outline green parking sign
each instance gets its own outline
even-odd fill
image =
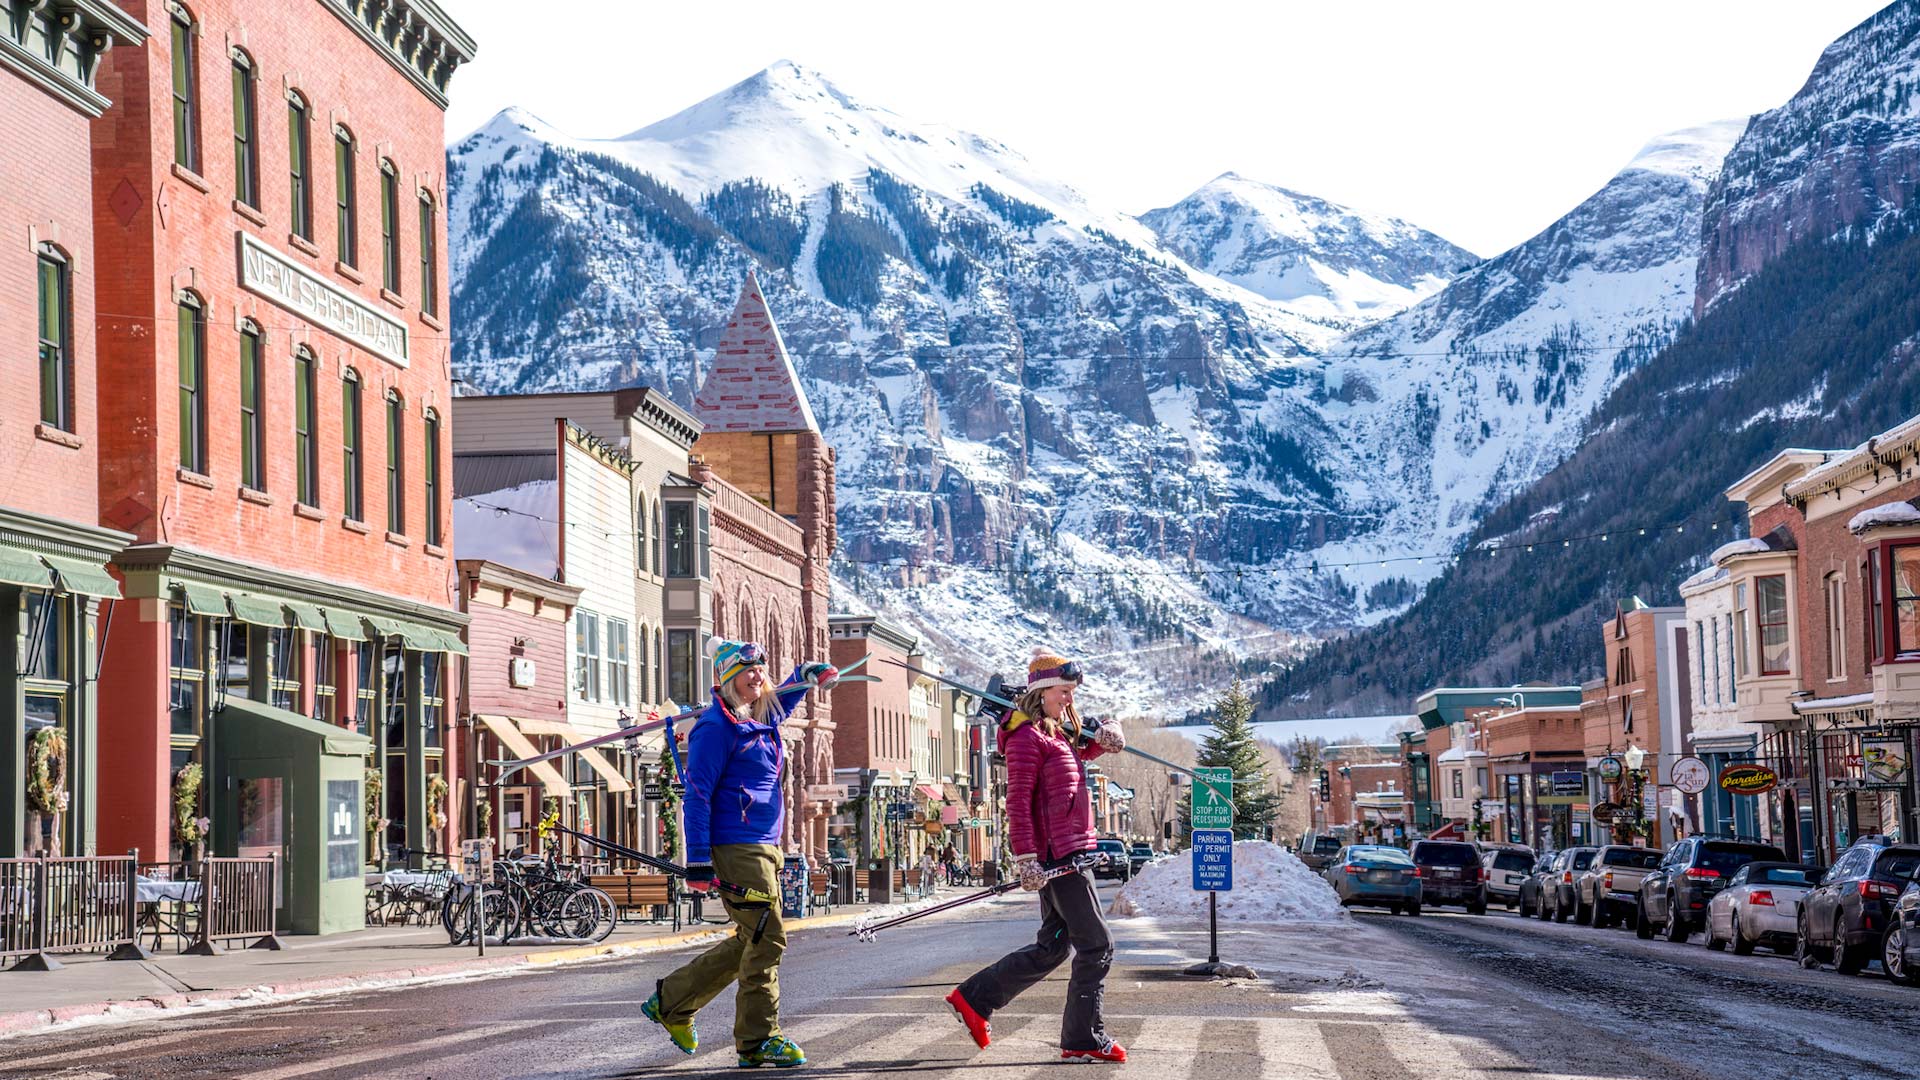
[[[1191,827],[1195,829],[1232,829],[1233,810],[1230,796],[1232,779],[1231,769],[1226,767],[1199,767],[1194,770],[1198,778],[1190,787],[1191,807]]]

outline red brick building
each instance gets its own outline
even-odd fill
[[[0,232],[9,238],[0,265],[0,368],[10,389],[0,400],[0,644],[0,673],[8,690],[0,696],[0,818],[0,856],[44,850],[56,855],[93,854],[97,843],[97,685],[93,679],[100,643],[95,623],[121,594],[104,567],[129,537],[99,526],[97,472],[100,443],[95,334],[99,272],[94,241],[90,146],[92,123],[116,105],[97,88],[100,65],[112,49],[137,54],[148,34],[142,23],[111,2],[83,0],[58,6],[10,4],[0,14],[0,158]],[[58,784],[44,794],[27,795],[29,755],[58,759]]]
[[[834,615],[831,620],[831,663],[843,668],[864,656],[871,656],[861,671],[879,681],[847,684],[834,691],[837,722],[833,746],[836,781],[855,796],[855,811],[836,824],[835,834],[858,864],[893,853],[904,838],[897,812],[889,808],[915,802],[910,709],[912,675],[902,667],[917,648],[917,638],[873,615]]]
[[[1664,847],[1689,832],[1684,800],[1672,785],[1672,764],[1685,754],[1691,732],[1691,698],[1686,681],[1690,650],[1684,607],[1651,608],[1635,597],[1616,605],[1616,614],[1598,626],[1607,670],[1603,679],[1583,691],[1580,713],[1587,790],[1594,798],[1622,808],[1618,825],[1595,824],[1602,842],[1627,842],[1627,830],[1632,827],[1638,840],[1654,847]],[[1611,780],[1608,758],[1623,760],[1634,749],[1644,752],[1643,777],[1626,774]]]
[[[447,316],[443,131],[446,81],[475,45],[433,5],[404,0],[147,0],[135,13],[157,31],[148,48],[109,53],[98,84],[117,104],[93,125],[94,242],[115,255],[99,272],[99,387],[116,412],[99,439],[101,520],[136,537],[114,564],[133,603],[117,619],[103,687],[101,846],[159,852],[184,847],[172,805],[182,798],[212,820],[211,852],[278,852],[286,857],[286,924],[297,933],[359,925],[361,861],[426,847],[433,777],[453,776],[445,732],[450,655],[464,651],[449,533]],[[362,827],[361,775],[382,780],[376,813],[386,832]],[[186,765],[201,767],[199,791],[180,777]],[[344,831],[365,836],[374,850],[360,854]]]
[[[1576,831],[1575,808],[1588,802],[1585,792],[1583,714],[1579,704],[1506,707],[1480,721],[1492,785],[1486,797],[1499,813],[1482,812],[1483,819],[1496,821],[1490,837],[1501,841],[1526,844],[1538,850],[1561,847],[1588,839],[1584,821]],[[1556,777],[1565,782],[1556,787]]]

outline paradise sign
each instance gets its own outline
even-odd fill
[[[1774,770],[1763,765],[1746,763],[1730,765],[1722,769],[1719,774],[1719,784],[1723,789],[1735,794],[1756,795],[1772,790],[1776,786],[1777,776]]]

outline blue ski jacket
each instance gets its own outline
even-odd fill
[[[684,818],[688,863],[711,863],[713,846],[728,844],[779,844],[784,822],[785,801],[781,796],[782,769],[785,761],[779,726],[810,690],[798,667],[774,692],[773,708],[766,723],[735,715],[727,708],[717,686],[713,688],[711,703],[688,734],[685,786]]]

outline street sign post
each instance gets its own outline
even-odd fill
[[[1232,802],[1226,793],[1231,791],[1232,775],[1231,769],[1226,767],[1199,767],[1194,770],[1200,782],[1190,785],[1191,826],[1194,831],[1232,829]]]
[[[1208,894],[1210,949],[1208,963],[1187,968],[1187,974],[1210,975],[1220,974],[1224,968],[1219,957],[1217,926],[1217,900],[1219,892],[1232,890],[1233,884],[1233,833],[1227,828],[1197,828],[1191,833],[1192,888]]]

